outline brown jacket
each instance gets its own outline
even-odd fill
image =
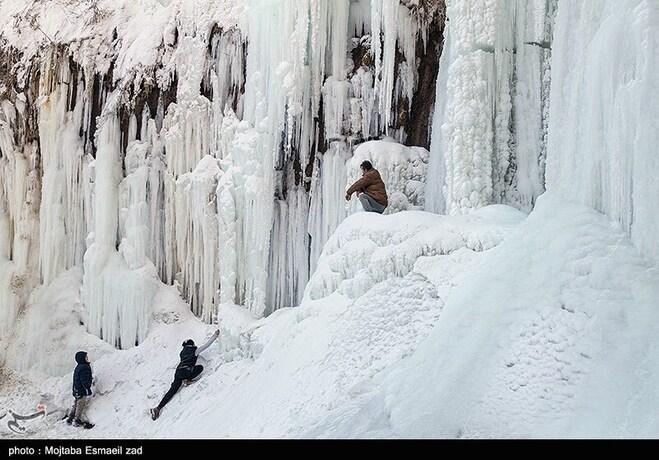
[[[364,192],[371,196],[376,201],[385,207],[388,206],[388,197],[386,192],[385,185],[381,178],[380,174],[376,169],[372,169],[368,171],[347,190],[347,195],[350,196],[356,192]]]

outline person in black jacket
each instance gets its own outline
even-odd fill
[[[167,404],[180,388],[182,384],[187,385],[199,376],[203,370],[203,366],[196,364],[197,357],[211,345],[219,337],[219,330],[217,330],[209,340],[205,344],[200,347],[196,347],[192,339],[187,340],[182,343],[183,349],[180,353],[180,361],[176,369],[173,382],[170,388],[164,396],[157,407],[150,409],[151,416],[154,421],[158,418],[163,407]]]
[[[94,425],[83,419],[83,415],[86,409],[92,393],[92,371],[87,352],[83,351],[78,351],[75,356],[77,364],[73,374],[73,380],[72,391],[74,398],[74,402],[72,407],[67,416],[67,423],[76,426],[91,429]]]

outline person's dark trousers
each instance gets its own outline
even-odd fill
[[[191,380],[195,378],[200,375],[203,370],[203,366],[197,365],[192,368],[187,368],[177,369],[175,373],[175,378],[171,385],[170,389],[169,389],[158,406],[158,409],[162,409],[172,398],[177,392],[180,388],[184,380]]]
[[[382,214],[386,208],[386,206],[384,206],[378,202],[376,200],[366,193],[359,194],[359,199],[365,211],[370,212],[376,212]]]

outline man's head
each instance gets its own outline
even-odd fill
[[[188,346],[194,346],[195,344],[193,340],[191,339],[185,340],[182,344],[183,347]]]
[[[360,164],[360,167],[363,173],[365,173],[373,169],[372,163],[370,161],[366,160]]]
[[[75,356],[75,361],[79,364],[89,363],[89,357],[86,351],[78,351]]]

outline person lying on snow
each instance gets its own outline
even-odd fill
[[[151,416],[154,421],[158,418],[162,409],[172,398],[183,384],[187,386],[201,374],[203,370],[203,366],[196,364],[197,357],[211,345],[218,337],[220,333],[218,329],[209,340],[205,344],[198,348],[192,339],[188,339],[182,343],[183,349],[180,353],[180,361],[176,369],[173,382],[170,388],[164,396],[157,407],[150,409]]]
[[[346,192],[346,200],[349,201],[353,193],[357,193],[360,201],[365,211],[370,212],[376,212],[382,214],[388,205],[388,197],[386,191],[385,185],[381,178],[380,174],[372,165],[370,161],[363,161],[360,166],[362,173],[362,177],[353,184]]]
[[[75,360],[77,364],[73,374],[73,382],[72,391],[74,398],[74,402],[72,407],[66,417],[67,424],[72,424],[77,427],[82,427],[86,429],[91,429],[94,425],[88,421],[84,420],[83,416],[86,410],[92,395],[92,370],[87,352],[83,351],[78,351],[75,356]]]

